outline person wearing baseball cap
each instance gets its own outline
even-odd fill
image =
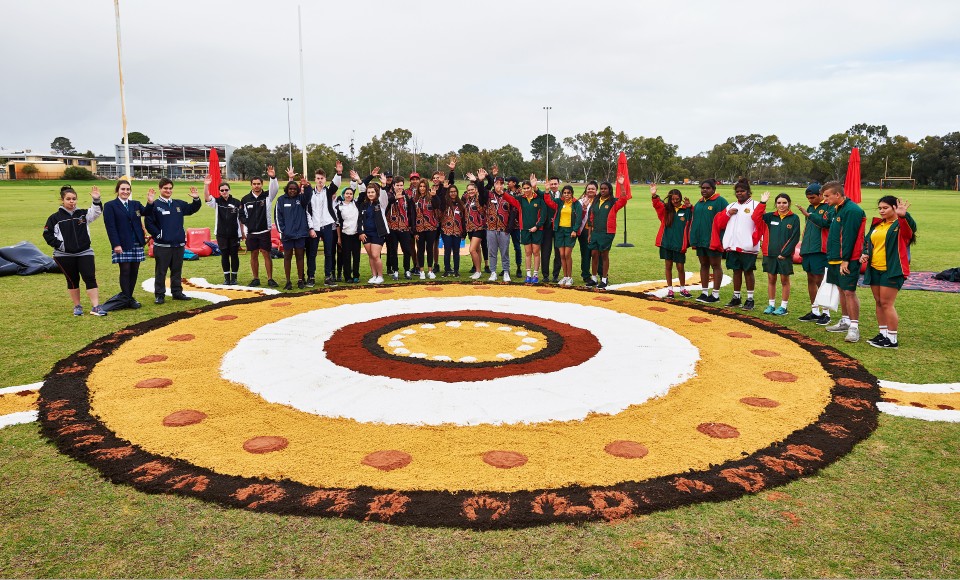
[[[807,277],[807,285],[808,293],[811,303],[811,311],[799,318],[800,321],[813,322],[825,326],[830,322],[829,309],[822,309],[814,304],[819,287],[823,280],[828,264],[826,256],[826,246],[832,212],[832,207],[824,202],[819,183],[813,183],[806,188],[805,195],[810,204],[805,208],[798,204],[796,206],[799,212],[805,216],[806,223],[800,244],[801,266]]]

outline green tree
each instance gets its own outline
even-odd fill
[[[846,133],[837,133],[820,143],[815,153],[815,170],[830,180],[841,180],[846,171],[850,152],[852,148],[851,137]]]
[[[50,145],[51,149],[56,153],[63,155],[76,155],[77,153],[72,144],[69,138],[60,136],[53,140]]]
[[[458,155],[463,155],[467,153],[479,153],[480,149],[475,145],[467,143],[460,147],[458,151]]]
[[[230,164],[230,170],[239,176],[241,180],[246,180],[264,173],[265,166],[258,157],[250,153],[246,152],[235,151],[231,157]]]
[[[97,178],[91,171],[83,167],[71,166],[66,168],[62,178],[65,180],[75,181],[88,180],[93,180]]]
[[[548,138],[550,146],[550,156],[551,162],[562,154],[563,150],[561,142],[557,140],[556,136],[549,134],[542,134],[535,138],[531,143],[531,153],[534,160],[545,159]]]
[[[152,142],[148,136],[140,132],[128,132],[129,144],[151,144]],[[122,143],[122,137],[121,140]]]
[[[39,172],[39,170],[35,165],[31,163],[26,165],[22,167],[21,171],[27,178],[32,179],[36,177]]]
[[[659,136],[654,138],[648,138],[640,137],[629,140],[626,147],[631,178],[658,183],[668,174],[676,172],[680,166],[680,159],[677,155],[678,146],[667,143]]]
[[[917,143],[916,159],[914,174],[918,184],[923,186],[953,189],[956,185],[957,176],[960,175],[960,130],[941,136],[928,136]]]
[[[816,153],[816,149],[807,145],[798,143],[796,144],[789,144],[783,147],[782,156],[782,162],[779,173],[780,179],[785,182],[795,181],[802,183],[808,182],[812,179],[819,179],[813,177],[814,163],[814,158]]]

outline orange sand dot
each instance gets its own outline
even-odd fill
[[[667,308],[663,307],[655,306],[651,306],[653,307],[648,307],[648,310],[659,312],[667,312],[668,310]]]
[[[797,376],[791,373],[782,371],[769,371],[763,375],[771,381],[780,382],[797,382]]]
[[[439,292],[443,291],[443,288],[438,286],[427,286],[425,290],[435,292]]]
[[[539,288],[535,291],[540,294],[550,294],[555,293],[555,290],[553,290],[545,288]]]
[[[600,295],[602,296],[597,296],[593,299],[597,301],[609,302],[615,300],[611,297],[605,296]]]
[[[483,461],[489,465],[499,468],[506,469],[522,466],[527,463],[528,460],[526,456],[520,453],[509,451],[494,450],[485,453],[482,457]]]
[[[168,355],[148,355],[137,360],[137,363],[142,364],[146,364],[164,361],[168,359]]]
[[[735,427],[722,423],[703,423],[698,426],[697,430],[702,433],[713,438],[723,439],[736,438],[740,436],[739,432]]]
[[[777,357],[781,356],[780,353],[773,351],[761,349],[756,349],[751,351],[751,353],[757,356],[764,357]]]
[[[741,403],[751,406],[765,408],[773,408],[778,406],[781,404],[773,399],[758,397],[745,397],[740,399]]]
[[[649,452],[645,446],[635,441],[623,440],[617,440],[606,445],[604,449],[607,453],[619,457],[629,459],[636,459],[645,457]]]
[[[205,413],[195,410],[186,409],[174,412],[167,416],[163,420],[163,425],[169,427],[178,427],[191,425],[199,423],[204,420],[207,416]]]
[[[376,290],[376,293],[381,294],[389,294],[394,292],[394,290],[386,288],[382,289],[380,289]]]
[[[736,332],[731,332],[727,333],[727,336],[734,338],[742,338],[747,339],[752,338],[752,335],[746,333],[735,331]]]
[[[836,382],[840,385],[846,387],[853,388],[871,389],[874,386],[869,383],[855,379],[847,378],[839,378]]]
[[[286,438],[277,436],[258,436],[245,441],[242,448],[249,453],[258,454],[262,454],[282,450],[288,446],[288,441]]]
[[[224,315],[216,317],[215,316],[214,320],[221,321],[225,321],[234,320],[238,318],[236,315]]]
[[[172,380],[168,378],[156,377],[158,378],[153,378],[141,380],[136,384],[136,388],[165,388],[173,384]]]
[[[281,307],[288,306],[292,303],[290,302],[280,301],[282,302],[276,302],[271,304],[272,307]]]
[[[412,459],[411,455],[402,451],[396,450],[382,450],[371,453],[364,457],[361,463],[368,466],[384,471],[390,471],[405,467],[411,463]]]
[[[711,322],[711,319],[704,317],[697,316],[693,316],[688,318],[688,320],[695,323],[707,323]]]
[[[177,335],[169,337],[167,341],[182,342],[191,341],[195,339],[195,336],[192,334],[180,334],[182,335]]]

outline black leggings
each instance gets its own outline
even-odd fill
[[[414,254],[414,250],[412,246],[412,237],[409,231],[391,231],[386,238],[387,254],[387,261],[386,266],[388,272],[394,272],[399,271],[399,266],[398,245],[403,253],[404,271],[410,271],[410,264]]]
[[[360,244],[359,234],[341,234],[343,273],[344,277],[349,278],[359,278]]]
[[[460,248],[461,236],[443,234],[442,238],[444,245],[444,271],[459,273],[460,259]],[[452,271],[450,265],[452,255],[454,264]]]
[[[239,252],[240,240],[232,238],[225,238],[217,236],[217,242],[221,252],[221,261],[222,269],[224,274],[237,274],[239,267]]]
[[[418,265],[422,268],[425,266],[432,268],[434,264],[434,255],[437,245],[436,230],[430,230],[428,231],[420,232],[417,242],[417,249]],[[426,261],[424,261],[424,254],[426,254]]]
[[[94,289],[98,287],[95,275],[95,259],[93,255],[85,256],[64,256],[54,257],[54,261],[59,265],[66,279],[68,289],[78,289],[81,276],[87,290]]]
[[[129,298],[133,299],[133,294],[137,283],[137,279],[140,266],[140,262],[122,262],[118,264],[120,271],[119,281],[121,292]]]

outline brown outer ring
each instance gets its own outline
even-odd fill
[[[581,364],[596,355],[600,349],[600,342],[591,332],[562,323],[533,316],[476,310],[444,312],[414,313],[390,316],[348,325],[336,331],[324,345],[326,356],[333,363],[366,375],[381,376],[413,381],[429,379],[444,382],[480,381],[516,375],[553,372]],[[381,356],[371,352],[369,356],[356,356],[357,345],[363,344],[365,337],[389,324],[414,323],[429,317],[434,320],[438,316],[449,317],[450,321],[466,318],[480,318],[497,322],[510,322],[515,325],[529,325],[543,328],[560,336],[559,350],[542,356],[538,353],[515,361],[505,361],[502,365],[477,367],[465,363],[430,361],[429,368],[419,359]]]

